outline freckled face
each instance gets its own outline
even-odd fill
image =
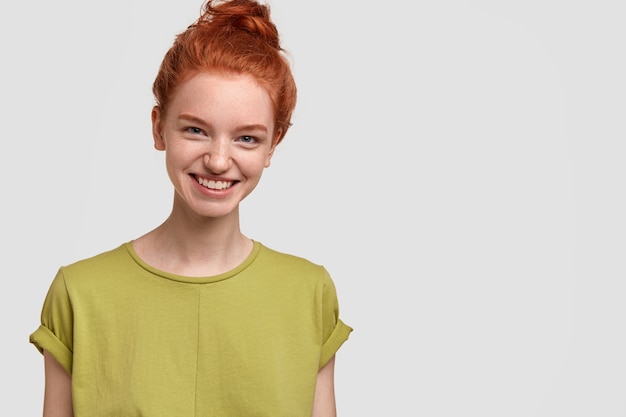
[[[274,116],[270,96],[251,77],[243,75],[226,75],[199,73],[180,85],[171,99],[165,114],[156,106],[152,115],[155,149],[166,151],[166,165],[168,174],[175,188],[174,209],[190,210],[203,217],[221,217],[229,215],[238,215],[238,205],[257,185],[265,168],[269,167],[274,148],[274,140],[278,132],[274,132]]]

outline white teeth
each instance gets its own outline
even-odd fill
[[[196,177],[198,183],[205,187],[212,189],[219,190],[220,190],[228,188],[232,185],[232,181],[220,181],[208,180],[204,178],[198,177]]]

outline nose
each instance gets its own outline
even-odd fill
[[[215,138],[209,142],[203,158],[205,166],[213,173],[221,173],[226,171],[230,168],[231,158],[229,140]]]

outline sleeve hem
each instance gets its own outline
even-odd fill
[[[320,369],[332,358],[342,345],[348,338],[353,329],[345,324],[340,320],[338,320],[334,330],[328,339],[322,347],[322,352],[320,357],[319,368]]]
[[[72,372],[72,352],[46,327],[41,324],[36,331],[30,335],[30,341],[37,349],[41,354],[45,350],[49,352],[64,368],[71,376]]]

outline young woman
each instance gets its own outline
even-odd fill
[[[175,192],[171,214],[162,224],[146,234],[109,251],[61,268],[51,285],[42,310],[40,326],[29,339],[44,354],[45,372],[44,416],[141,416],[160,417],[335,416],[334,355],[353,330],[339,319],[335,286],[325,269],[302,258],[274,251],[240,232],[239,203],[253,191],[271,161],[276,145],[285,137],[296,100],[296,87],[267,6],[250,0],[208,1],[199,20],[178,36],[163,61],[153,86],[156,103],[152,111],[152,131],[155,148],[165,152],[166,167]]]

